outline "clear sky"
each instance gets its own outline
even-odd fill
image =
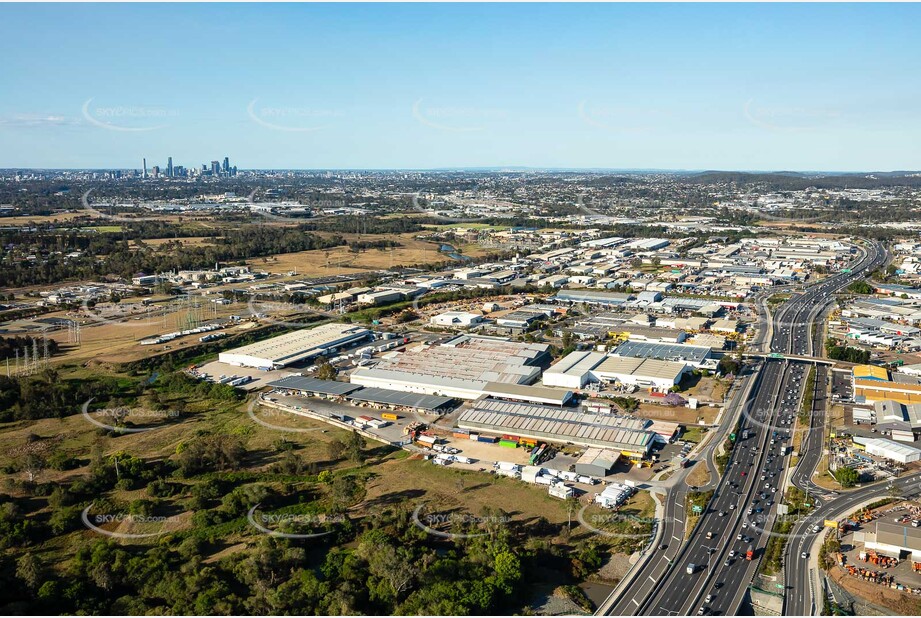
[[[921,35],[921,5],[841,4],[641,4],[472,4],[324,5],[177,4],[1,5],[0,15],[0,167],[139,168],[145,155],[149,164],[197,165],[227,156],[241,168],[428,168],[517,166],[567,168],[798,170],[915,170],[921,168]]]

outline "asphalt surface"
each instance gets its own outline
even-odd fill
[[[628,586],[629,594],[622,594],[618,599],[612,599],[601,606],[599,613],[605,615],[638,615],[641,602],[655,592],[666,573],[670,571],[680,551],[686,533],[687,517],[685,510],[686,498],[689,488],[684,480],[690,469],[677,472],[676,482],[661,499],[665,508],[663,516],[659,523],[659,533],[642,563],[637,566],[638,572],[631,575],[632,583]],[[747,382],[735,391],[726,409],[724,422],[715,431],[706,448],[695,455],[696,465],[707,465],[711,470],[711,481],[699,490],[704,490],[718,486],[723,482],[712,463],[712,451],[723,442],[734,426],[734,419],[740,414],[742,405],[747,403],[750,393],[760,379],[760,365],[747,366],[736,382]]]
[[[891,487],[897,488],[897,494],[906,497],[915,497],[921,494],[921,471],[896,480],[891,484],[887,481],[881,481],[850,492],[834,500],[825,503],[793,528],[787,543],[788,552],[800,557],[805,551],[811,558],[787,561],[784,615],[810,616],[818,614],[822,608],[820,591],[813,590],[812,577],[817,565],[811,563],[812,557],[812,548],[824,533],[824,529],[816,533],[812,532],[812,526],[825,520],[839,520],[848,516],[867,502],[890,496],[893,491]]]
[[[782,489],[790,427],[800,408],[809,362],[784,359],[766,359],[748,399],[738,429],[739,439],[714,495],[687,542],[679,547],[677,530],[684,529],[686,516],[662,522],[663,531],[672,542],[649,558],[628,590],[608,612],[623,615],[685,615],[701,613],[737,615],[756,570],[772,524],[776,498]],[[885,262],[886,254],[881,245],[869,245],[848,273],[839,273],[811,286],[782,305],[772,319],[770,352],[811,356],[822,350],[813,326],[829,307],[834,293]],[[821,455],[822,440],[810,437],[800,461],[805,461],[804,473],[817,463]],[[682,493],[677,490],[668,495],[674,514],[683,508],[674,502]],[[801,596],[808,597],[808,577],[798,580],[806,591]],[[787,546],[787,565],[797,561],[789,557],[792,543]],[[816,382],[824,393],[825,381],[817,376]],[[744,553],[752,549],[754,560],[745,560]],[[740,438],[746,429],[751,435],[746,439]],[[824,405],[824,398],[812,406]],[[808,560],[799,560],[808,569]]]

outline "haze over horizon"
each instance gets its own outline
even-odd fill
[[[0,8],[0,50],[17,60],[0,71],[0,168],[139,169],[144,156],[150,166],[173,162],[190,168],[228,155],[241,169],[330,169],[429,170],[498,168],[584,170],[875,172],[918,169],[921,130],[916,109],[921,87],[912,77],[921,46],[912,29],[921,16],[918,5],[362,5],[229,5],[103,5],[5,5]]]

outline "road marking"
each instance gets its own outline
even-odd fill
[[[682,520],[675,518],[675,521],[678,523],[682,523],[682,524],[684,523],[683,520]]]
[[[658,580],[651,575],[647,577],[651,580],[651,581],[655,583]]]
[[[673,535],[672,538],[675,540],[679,541],[682,540],[678,537]]]
[[[631,599],[634,604],[638,607],[640,606],[640,603],[635,599]]]

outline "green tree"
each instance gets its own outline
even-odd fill
[[[860,481],[860,474],[855,468],[847,467],[839,467],[833,472],[836,479],[841,485],[843,487],[853,487]]]
[[[316,375],[317,378],[323,380],[334,380],[338,373],[336,368],[332,366],[329,362],[324,360],[319,366]]]

